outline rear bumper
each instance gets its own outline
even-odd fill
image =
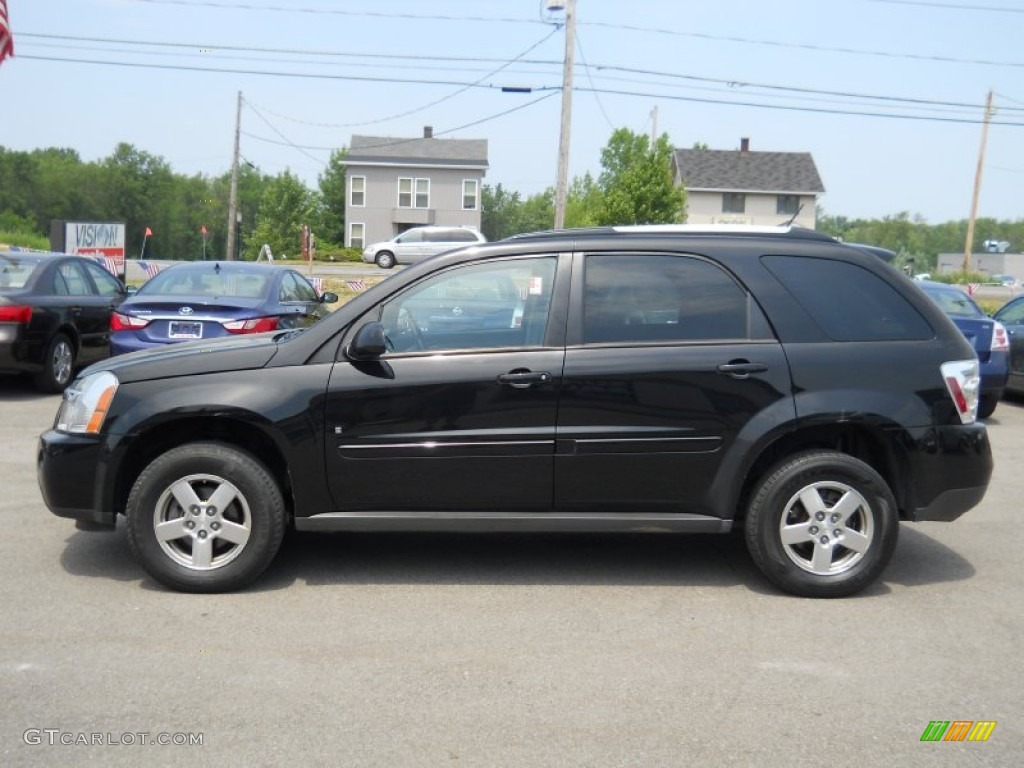
[[[917,446],[910,459],[910,477],[916,478],[913,503],[903,512],[912,521],[953,521],[982,501],[987,489],[994,465],[987,430],[984,424],[975,423],[970,425],[944,426],[927,430],[918,437]]]

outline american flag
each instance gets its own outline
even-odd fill
[[[6,57],[14,55],[13,36],[10,25],[6,0],[0,0],[0,64]]]
[[[89,256],[106,270],[116,277],[120,277],[117,263],[114,258],[98,255]]]
[[[346,281],[346,283],[350,290],[357,292],[363,291],[365,289],[365,285],[364,281],[360,279],[350,280]]]
[[[309,280],[312,286],[318,295],[322,295],[324,288],[324,279],[320,277],[310,277]]]
[[[155,262],[145,261],[139,261],[138,264],[146,273],[148,278],[154,278],[161,270],[161,266]]]

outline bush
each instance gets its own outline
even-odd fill
[[[932,273],[931,280],[949,284],[959,284],[964,285],[970,283],[985,283],[990,279],[986,276],[975,272],[968,272],[959,271],[955,272],[942,274]]]

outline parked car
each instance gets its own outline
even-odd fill
[[[1020,285],[1019,281],[1012,275],[1004,274],[996,274],[991,276],[991,281],[1005,287],[1015,288]]]
[[[376,243],[367,247],[362,254],[362,261],[370,263],[376,263],[381,269],[390,269],[397,264],[411,264],[446,251],[486,242],[486,238],[476,230],[464,227],[446,226],[425,226],[411,228],[386,241]]]
[[[1005,326],[1010,339],[1009,362],[1009,374],[1005,392],[1024,397],[1024,297],[1017,297],[1000,308],[994,315],[994,319]]]
[[[918,285],[952,320],[974,347],[980,362],[981,376],[980,398],[978,410],[979,417],[986,418],[993,414],[1006,386],[1009,370],[1009,338],[1006,329],[1002,323],[987,316],[983,310],[961,289],[951,285],[928,281],[918,281]]]
[[[126,299],[126,288],[120,281],[90,259],[71,255],[24,251],[0,253],[0,374],[27,373],[32,376],[36,388],[43,392],[60,392],[69,384],[75,369],[107,357],[109,350],[109,329],[111,313]]]
[[[993,466],[986,426],[976,421],[980,371],[975,351],[946,315],[903,275],[873,255],[803,229],[657,226],[536,233],[446,254],[404,269],[305,330],[154,350],[100,363],[83,372],[66,394],[53,428],[41,436],[37,470],[46,505],[84,528],[111,529],[124,514],[129,544],[150,576],[175,589],[203,592],[239,589],[270,564],[286,530],[615,531],[722,533],[739,527],[753,559],[770,582],[797,595],[831,597],[852,594],[876,580],[892,557],[901,520],[954,520],[983,499]],[[441,296],[471,283],[478,292],[477,322],[426,327],[409,321],[408,309],[427,295]],[[519,322],[504,323],[511,283],[524,303]],[[500,323],[483,305],[488,281]]]
[[[329,292],[319,295],[307,279],[295,270],[259,263],[231,261],[227,262],[185,262],[173,265],[152,277],[110,317],[110,349],[114,355],[190,340],[209,340],[241,334],[250,334],[304,327],[329,314],[324,305],[338,301],[337,295]]]

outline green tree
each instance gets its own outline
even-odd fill
[[[344,148],[332,152],[326,168],[318,178],[318,184],[323,205],[321,219],[317,228],[319,237],[337,245],[343,245],[345,241],[345,221],[346,191],[344,158],[347,152]]]
[[[296,256],[300,253],[302,224],[312,225],[316,221],[320,211],[319,195],[306,187],[295,175],[286,170],[271,181],[265,190],[261,199],[254,229],[245,239],[246,258],[254,258],[263,244],[268,244],[275,256]]]
[[[587,227],[594,226],[600,223],[604,200],[604,194],[589,172],[582,177],[574,177],[567,193],[565,222],[567,227]]]
[[[672,147],[666,134],[662,134],[653,145],[645,134],[637,134],[624,127],[614,132],[601,154],[602,172],[597,181],[603,196],[597,224],[613,225],[680,222],[685,218],[685,190],[674,183],[671,170]]]

